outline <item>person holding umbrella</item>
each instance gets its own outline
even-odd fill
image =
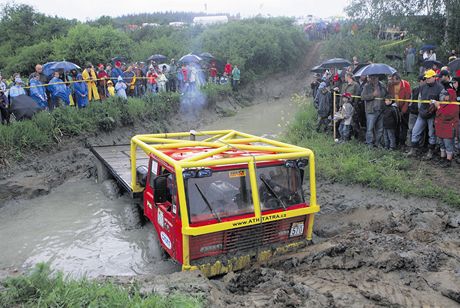
[[[369,82],[365,84],[361,96],[365,104],[366,126],[366,144],[370,147],[374,146],[379,148],[382,144],[383,132],[383,120],[382,113],[385,106],[384,101],[384,97],[386,97],[387,93],[386,87],[379,80],[378,75],[369,75]]]
[[[78,74],[76,78],[77,82],[74,83],[74,90],[77,104],[78,108],[85,108],[88,104],[88,89],[87,84],[83,81],[82,74]]]
[[[100,99],[98,91],[96,84],[97,76],[91,63],[88,63],[85,70],[83,70],[82,74],[82,78],[86,81],[88,89],[88,101],[99,100],[101,100]]]

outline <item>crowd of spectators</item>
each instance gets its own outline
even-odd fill
[[[141,97],[145,95],[155,95],[162,92],[178,92],[182,95],[192,93],[207,83],[222,84],[231,83],[233,91],[238,91],[238,85],[240,81],[240,71],[237,65],[233,65],[228,62],[219,70],[215,61],[195,63],[178,63],[173,59],[167,64],[157,64],[154,60],[147,64],[143,62],[128,64],[118,61],[106,65],[102,64],[95,66],[89,62],[81,71],[75,69],[68,71],[58,70],[53,72],[51,76],[45,75],[42,64],[36,64],[34,72],[29,75],[27,81],[18,73],[14,74],[9,82],[0,76],[0,106],[1,124],[8,124],[10,119],[10,108],[15,98],[21,95],[29,95],[41,109],[51,111],[57,107],[73,106],[83,108],[93,101],[102,101],[111,96],[118,96],[125,99],[129,97]]]
[[[438,68],[434,67],[426,69],[419,75],[417,83],[412,85],[401,77],[397,72],[390,76],[372,75],[355,78],[353,73],[357,60],[353,65],[340,71],[335,69],[328,70],[322,75],[317,73],[311,85],[314,101],[318,114],[317,132],[330,132],[333,128],[335,123],[338,133],[335,141],[340,144],[347,142],[353,138],[364,142],[371,148],[384,148],[390,150],[400,150],[405,151],[407,156],[418,157],[427,160],[433,160],[439,163],[444,167],[449,167],[454,159],[460,164],[459,112],[460,96],[460,70],[453,72],[447,67]],[[333,108],[333,96],[336,96],[336,109]]]

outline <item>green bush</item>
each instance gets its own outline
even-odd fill
[[[64,277],[63,272],[53,272],[48,265],[43,263],[37,265],[29,274],[8,278],[2,283],[4,288],[0,293],[0,306],[3,307],[203,307],[202,299],[188,295],[178,294],[167,296],[158,295],[154,293],[146,296],[140,294],[139,290],[134,284],[126,288],[114,284],[110,282],[104,282],[90,281],[87,279],[76,280]]]

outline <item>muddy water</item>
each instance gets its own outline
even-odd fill
[[[152,224],[148,222],[143,225],[132,225],[133,218],[128,216],[133,212],[125,210],[132,205],[129,197],[122,197],[111,201],[102,193],[101,186],[96,184],[93,179],[75,178],[52,190],[48,195],[29,200],[11,202],[0,208],[0,268],[28,268],[39,262],[50,262],[53,267],[75,276],[124,275],[167,273],[177,271],[179,267],[171,261],[161,259]],[[258,135],[275,136],[282,132],[294,115],[295,107],[287,98],[243,108],[236,116],[222,119],[201,129],[234,129]]]
[[[38,262],[50,262],[53,267],[76,276],[86,275],[91,277],[101,275],[131,275],[141,273],[162,273],[175,270],[174,264],[162,260],[153,235],[153,227],[150,223],[143,226],[127,224],[126,206],[130,206],[130,199],[123,197],[110,201],[102,192],[99,185],[90,179],[74,179],[55,189],[48,195],[30,200],[10,203],[0,209],[0,268],[10,267],[27,268]]]

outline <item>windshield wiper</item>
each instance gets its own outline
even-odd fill
[[[286,211],[287,207],[285,203],[274,191],[274,190],[267,182],[262,176],[259,176],[259,177],[264,184],[272,195],[280,202],[283,207],[284,211],[285,209]]]
[[[221,218],[220,217],[215,210],[214,210],[206,197],[199,187],[198,184],[195,183],[195,185],[199,193],[206,204],[211,212],[219,222],[221,222]]]

